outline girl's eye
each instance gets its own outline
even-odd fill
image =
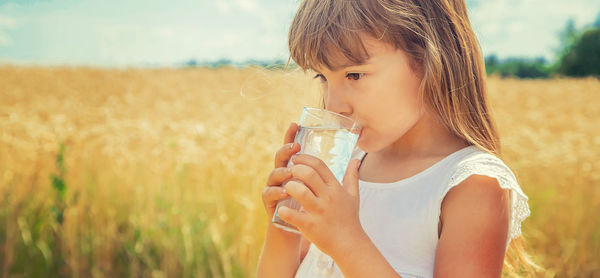
[[[364,73],[348,73],[346,76],[347,79],[350,80],[358,80],[362,78],[363,76],[364,78]]]
[[[322,82],[326,82],[327,81],[325,77],[321,74],[316,74],[314,77],[314,79],[318,79]]]

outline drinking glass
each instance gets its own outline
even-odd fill
[[[299,128],[295,136],[294,142],[300,143],[301,148],[298,154],[307,154],[312,155],[322,160],[328,167],[334,175],[338,182],[341,184],[356,144],[360,131],[360,125],[352,119],[343,115],[322,109],[309,107],[304,107],[299,122]],[[286,206],[296,210],[302,210],[301,206],[294,198],[290,197],[278,202],[272,221],[274,225],[284,230],[295,233],[300,233],[296,227],[284,221],[278,217],[278,211],[281,206]],[[321,252],[319,252],[318,266],[325,272],[332,271],[333,261],[328,256]],[[293,165],[291,158],[288,163],[288,167]]]

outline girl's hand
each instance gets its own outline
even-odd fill
[[[354,239],[366,235],[359,221],[359,213],[358,168],[361,160],[353,159],[349,164],[341,186],[324,162],[316,157],[304,154],[298,154],[292,160],[294,164],[291,168],[292,176],[302,182],[292,180],[286,183],[285,188],[287,193],[296,199],[303,207],[303,211],[297,211],[284,207],[280,207],[278,214],[283,220],[297,227],[305,237],[322,251],[330,255],[339,250],[350,250]]]
[[[278,200],[288,198],[290,196],[285,193],[281,185],[285,181],[292,177],[291,173],[287,167],[287,163],[292,155],[300,151],[300,145],[296,143],[293,143],[298,126],[294,123],[291,123],[285,134],[284,143],[285,145],[279,149],[276,153],[274,161],[274,168],[270,174],[266,183],[266,185],[262,192],[262,200],[269,219],[272,219]]]

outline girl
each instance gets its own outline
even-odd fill
[[[350,163],[341,186],[321,160],[307,155],[293,155],[301,148],[292,142],[298,125],[292,123],[286,133],[284,146],[276,153],[275,164],[262,195],[268,217],[272,218],[278,200],[292,196],[304,207],[302,212],[283,207],[279,211],[279,217],[300,229],[301,235],[290,233],[269,225],[257,272],[260,277],[501,277],[506,250],[513,261],[505,264],[508,271],[520,271],[537,266],[527,259],[520,233],[520,224],[530,213],[526,197],[509,168],[498,158],[500,143],[486,104],[485,70],[479,46],[471,29],[464,0],[304,0],[291,23],[289,38],[290,57],[303,69],[313,71],[322,84],[324,108],[353,118],[363,126],[357,145],[364,153]],[[326,254],[336,263],[330,268],[320,266],[321,252]],[[289,181],[283,189],[281,184],[292,178],[302,182]],[[290,157],[295,166],[285,168]]]

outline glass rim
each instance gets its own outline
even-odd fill
[[[303,110],[312,111],[318,111],[327,113],[350,121],[353,123],[353,129],[360,129],[361,127],[361,125],[354,119],[344,115],[325,109],[321,108],[306,106],[305,107],[304,105]]]

